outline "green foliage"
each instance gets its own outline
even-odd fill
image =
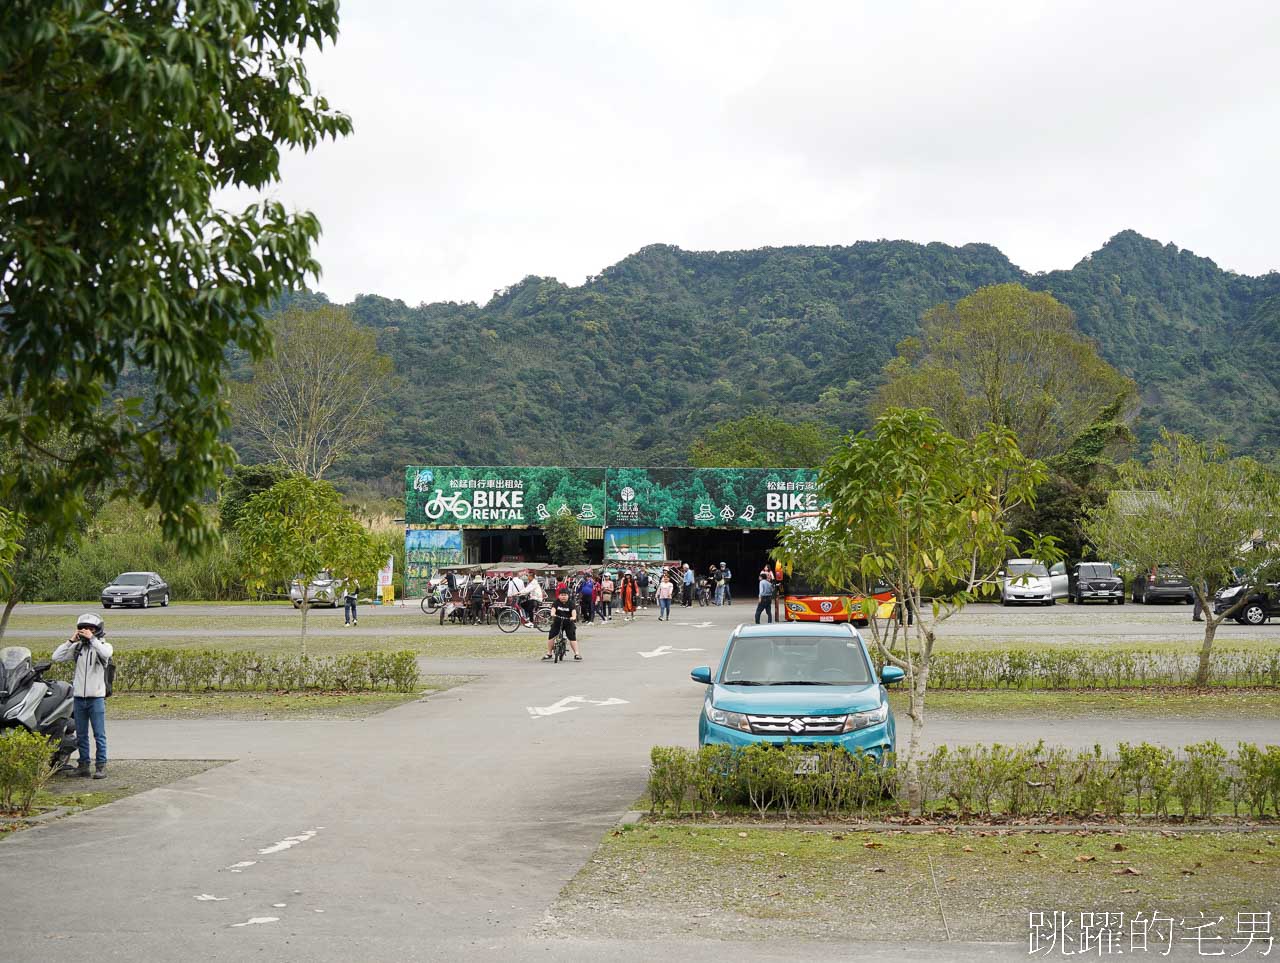
[[[1032,501],[1046,474],[1042,463],[1024,457],[1008,429],[990,428],[967,442],[946,431],[936,417],[922,409],[890,409],[878,418],[873,432],[850,436],[821,469],[818,483],[829,505],[817,529],[784,529],[774,556],[812,579],[871,598],[878,584],[888,584],[911,613],[910,626],[870,621],[879,657],[904,669],[911,691],[910,716],[914,724],[906,760],[914,758],[924,717],[924,701],[937,624],[978,594],[993,592],[999,568],[1017,545],[1005,526],[1011,509]],[[1052,539],[1030,536],[1035,556],[1051,563],[1059,556]],[[895,651],[900,629],[905,633],[903,648]]]
[[[233,467],[230,475],[222,485],[218,505],[219,526],[224,533],[233,533],[244,508],[250,498],[259,493],[290,477],[291,473],[289,469],[278,463],[238,464]]]
[[[29,813],[35,796],[54,774],[51,764],[53,750],[52,739],[20,728],[11,728],[0,732],[0,810],[21,815]]]
[[[166,538],[156,512],[129,501],[112,501],[101,510],[82,539],[58,557],[54,575],[33,585],[34,597],[46,601],[97,601],[102,588],[124,570],[157,571],[168,583],[174,600],[242,600],[247,592],[241,565],[232,548],[223,540],[193,553],[182,552]]]
[[[23,515],[0,507],[0,590],[9,591],[15,584],[15,564],[24,548],[23,541],[26,534]]]
[[[923,317],[920,338],[899,346],[899,356],[885,368],[886,381],[879,394],[877,407],[916,407],[925,398],[949,432],[970,440],[990,426],[1011,430],[1028,456],[1042,459],[1062,452],[1112,398],[1132,396],[1135,387],[1100,357],[1095,345],[1080,334],[1070,310],[1045,292],[1032,292],[1018,284],[1003,284],[982,288],[952,304],[939,304]]]
[[[387,560],[381,544],[342,503],[339,495],[331,485],[299,475],[291,477],[248,499],[235,526],[249,590],[255,594],[298,577],[303,587],[300,645],[305,656],[309,582],[325,570],[340,580],[357,580],[365,587],[376,583],[376,572]]]
[[[337,0],[212,0],[197,4],[92,4],[71,0],[9,0],[0,6],[0,286],[0,391],[6,404],[0,423],[0,442],[25,456],[0,475],[0,498],[61,536],[75,530],[89,514],[88,493],[101,486],[156,507],[165,536],[184,549],[208,547],[216,534],[196,499],[215,486],[233,454],[220,437],[229,422],[221,395],[228,347],[259,357],[269,345],[262,313],[279,294],[319,270],[310,250],[320,226],[309,213],[290,214],[276,201],[255,202],[239,214],[217,209],[212,196],[225,188],[267,192],[278,179],[281,148],[313,148],[321,138],[348,134],[351,122],[311,92],[302,56],[337,35]],[[74,452],[60,459],[35,459],[58,430],[77,440]],[[135,372],[146,390],[109,401],[126,371]]]
[[[557,514],[546,520],[542,525],[548,548],[548,552],[553,562],[560,565],[574,565],[582,562],[586,556],[585,541],[579,521],[571,516]]]
[[[416,654],[412,651],[382,652],[371,651],[324,657],[216,650],[118,649],[112,657],[117,666],[115,690],[130,692],[179,691],[186,692],[280,690],[367,691],[387,690],[401,692],[415,691],[420,679]],[[70,678],[72,663],[56,663],[46,678]]]
[[[764,411],[756,411],[738,419],[722,422],[706,430],[690,447],[690,465],[703,468],[814,468],[829,457],[836,443],[836,433],[831,427],[808,421],[793,422]]]
[[[1195,685],[1199,661],[1198,655],[1191,652],[1163,652],[1140,649],[1054,648],[1046,650],[1013,649],[965,652],[934,652],[927,681],[930,690],[959,689],[981,690],[998,689],[1043,690],[1170,687]],[[1213,652],[1211,683],[1219,686],[1280,687],[1280,651],[1222,649]]]
[[[1149,463],[1129,462],[1119,467],[1116,485],[1104,504],[1089,512],[1084,525],[1085,533],[1101,555],[1143,567],[1170,565],[1189,579],[1205,607],[1205,627],[1197,684],[1207,684],[1214,636],[1218,624],[1235,612],[1213,613],[1209,590],[1227,580],[1237,567],[1254,574],[1273,562],[1276,548],[1280,543],[1280,519],[1273,510],[1280,499],[1280,485],[1251,459],[1229,458],[1223,446],[1208,446],[1190,438],[1165,432],[1161,443],[1153,444]],[[1248,596],[1241,592],[1239,605]]]
[[[1229,800],[1237,817],[1242,806],[1254,818],[1280,816],[1280,747],[1241,743],[1234,754],[1212,741],[1185,746],[1181,753],[1160,745],[1120,743],[1114,756],[1105,755],[1100,747],[1074,752],[1060,747],[987,745],[937,748],[918,758],[911,772],[923,791],[914,812],[934,820],[1055,821],[1102,817],[1190,821],[1220,816]],[[746,809],[763,818],[773,813],[786,817],[898,816],[908,812],[897,769],[839,747],[753,744],[746,747],[706,746],[695,752],[679,747],[653,747],[648,788],[652,814],[679,816],[691,801],[703,816],[714,815],[717,807]],[[816,771],[796,772],[799,761],[816,757]]]
[[[233,397],[234,416],[251,455],[275,459],[297,473],[319,479],[332,467],[367,448],[381,431],[386,398],[391,389],[392,362],[378,350],[374,331],[353,321],[348,310],[329,305],[306,309],[294,306],[272,320],[273,352],[256,364],[249,381],[237,385]]]

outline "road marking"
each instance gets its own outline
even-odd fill
[[[715,623],[708,621],[705,621],[696,623],[688,622],[678,622],[677,625],[684,626],[688,626],[698,628],[705,628],[712,627]]]
[[[298,835],[288,837],[270,846],[258,850],[258,854],[261,856],[269,855],[284,851],[294,846],[313,838],[321,827],[317,827],[319,828],[306,831]]]
[[[229,871],[237,873],[241,872],[244,869],[256,865],[257,860],[251,860],[249,861],[242,861],[227,867]]]
[[[278,917],[253,917],[246,921],[246,922],[231,924],[232,928],[242,927],[259,924],[272,923],[280,921]]]
[[[528,705],[527,710],[532,718],[537,718],[575,710],[584,707],[575,703],[603,706],[628,704],[627,700],[623,700],[615,697],[603,700],[595,700],[580,696],[567,696],[549,706],[537,707]]]
[[[654,650],[646,652],[641,650],[637,654],[645,658],[652,658],[670,654],[674,652],[699,652],[704,650],[698,647],[690,648],[677,648],[667,645],[662,645]]]
[[[203,893],[194,897],[192,897],[198,901],[226,901],[230,898],[222,897],[217,897],[213,895]]]

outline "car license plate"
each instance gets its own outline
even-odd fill
[[[798,761],[794,770],[794,774],[798,775],[809,774],[815,774],[819,772],[819,755],[816,753],[811,753],[804,756]]]
[[[834,617],[829,615],[819,616],[819,622],[834,622]]]

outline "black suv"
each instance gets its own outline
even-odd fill
[[[1242,606],[1236,611],[1233,618],[1242,625],[1262,625],[1271,617],[1280,616],[1280,583],[1270,583],[1251,592]],[[1219,616],[1238,602],[1240,593],[1248,591],[1244,585],[1232,585],[1221,590],[1214,596],[1214,613]]]
[[[1111,564],[1106,562],[1081,562],[1070,568],[1068,575],[1067,601],[1082,604],[1091,601],[1101,601],[1118,604],[1124,604],[1124,583]]]
[[[1194,591],[1188,579],[1167,565],[1160,565],[1139,573],[1134,578],[1131,585],[1133,602],[1147,604],[1170,599],[1190,604],[1194,602]]]

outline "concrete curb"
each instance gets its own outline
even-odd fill
[[[3,822],[10,824],[20,824],[30,826],[38,825],[52,821],[73,811],[72,807],[58,806],[46,812],[34,816],[18,817],[4,817]]]

